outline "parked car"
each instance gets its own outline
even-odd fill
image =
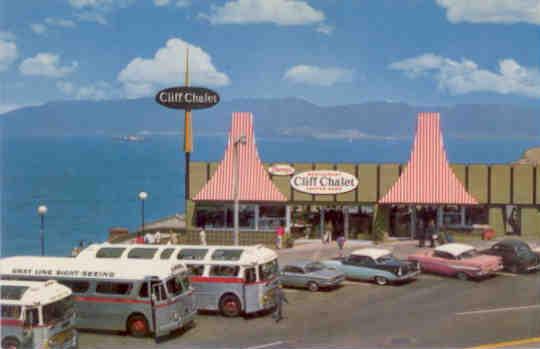
[[[343,272],[348,279],[372,281],[379,285],[385,285],[392,282],[404,281],[414,279],[420,272],[418,263],[395,258],[389,250],[377,248],[365,248],[353,251],[348,257],[323,261],[322,263],[328,267],[334,268]]]
[[[307,260],[303,260],[286,264],[282,267],[280,277],[282,285],[289,287],[301,287],[308,288],[310,291],[315,292],[322,288],[330,288],[339,286],[345,279],[345,274],[335,269],[331,269],[320,263]]]
[[[502,258],[504,268],[513,273],[517,273],[537,270],[540,269],[540,253],[533,251],[527,243],[518,239],[505,239],[496,243],[488,249],[481,251],[482,254],[497,256]]]
[[[472,246],[466,244],[456,243],[449,243],[437,247],[433,250],[420,252],[409,256],[408,259],[419,263],[422,271],[450,276],[454,276],[461,280],[466,280],[470,278],[479,278],[491,275],[503,268],[502,259],[496,256],[482,255]]]

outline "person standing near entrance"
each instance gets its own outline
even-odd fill
[[[331,220],[330,220],[326,223],[325,227],[325,231],[323,237],[323,242],[324,244],[328,244],[330,243],[333,230],[333,225]]]
[[[343,258],[343,251],[344,245],[346,240],[344,235],[340,235],[336,240],[339,250],[339,257]]]
[[[436,230],[435,225],[433,219],[430,219],[428,223],[426,230],[425,228],[425,233],[429,239],[430,241],[430,247],[433,248],[435,247],[435,239],[437,238],[436,234]]]
[[[201,245],[206,246],[207,244],[206,238],[206,234],[204,229],[201,229],[200,233],[199,231],[200,243]]]
[[[280,224],[280,225],[276,230],[276,247],[277,249],[281,249],[283,244],[283,239],[285,234],[285,230],[282,224]]]
[[[421,217],[418,221],[417,232],[419,243],[418,247],[423,248],[421,247],[425,247],[426,234],[425,225],[423,217]]]

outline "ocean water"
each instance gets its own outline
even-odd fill
[[[145,218],[149,221],[184,211],[184,159],[180,137],[167,136],[150,138],[143,142],[122,142],[105,137],[2,139],[0,143],[1,187],[1,256],[38,254],[40,250],[38,205],[45,204],[49,208],[45,218],[45,246],[47,255],[66,255],[80,240],[101,241],[107,238],[109,227],[121,226],[133,229],[141,225],[140,202],[137,195],[140,191],[147,191],[149,196],[145,203]],[[258,138],[257,142],[261,159],[268,162],[406,162],[410,153],[411,141],[357,140],[353,141],[285,139],[270,139]],[[450,161],[461,163],[503,163],[517,160],[526,148],[540,145],[540,140],[513,140],[495,141],[446,139],[446,146]],[[223,137],[197,137],[192,160],[220,160],[227,138]]]

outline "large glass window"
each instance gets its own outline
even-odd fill
[[[210,271],[209,275],[212,276],[235,277],[238,276],[239,268],[238,266],[226,265],[212,265],[210,269]]]
[[[181,249],[179,253],[178,254],[177,259],[182,260],[203,260],[208,252],[208,249],[191,249],[187,248],[185,249]]]
[[[452,206],[445,206],[443,212],[443,225],[446,226],[458,226],[462,224],[462,211],[460,207],[455,205],[450,205]]]
[[[157,248],[133,248],[133,249],[129,251],[127,258],[132,259],[152,259],[157,251]]]
[[[170,295],[177,296],[183,293],[184,289],[183,290],[183,285],[181,277],[177,276],[171,278],[166,281],[166,284],[167,290]]]
[[[489,212],[487,207],[467,207],[465,210],[465,221],[466,225],[484,225],[489,224]]]
[[[234,207],[231,205],[202,205],[196,207],[195,216],[195,220],[197,227],[207,229],[232,229],[234,226]],[[256,205],[239,205],[239,227],[242,229],[256,229]]]
[[[96,288],[96,292],[99,293],[117,295],[125,295],[129,293],[131,289],[132,285],[131,283],[126,283],[106,282],[101,282],[97,284]]]
[[[275,230],[277,227],[285,225],[286,217],[286,210],[285,206],[281,205],[259,205],[259,217],[258,224],[259,230]]]
[[[96,255],[97,258],[120,258],[120,257],[126,248],[112,247],[106,247],[99,249]]]
[[[63,319],[71,315],[74,310],[74,306],[72,296],[59,301],[48,304],[43,307],[43,323],[48,324],[53,323]]]
[[[230,261],[236,261],[240,260],[240,258],[244,250],[240,249],[216,249],[212,254],[211,258],[213,259],[211,260]]]
[[[259,266],[259,276],[261,281],[265,281],[271,279],[276,276],[277,276],[278,270],[278,264],[277,260],[273,260],[273,261],[268,262]]]

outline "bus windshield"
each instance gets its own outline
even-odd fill
[[[70,316],[74,311],[73,300],[71,296],[60,300],[43,306],[43,321],[46,325],[60,321]]]
[[[174,297],[180,295],[184,292],[188,290],[189,290],[190,285],[187,276],[182,275],[178,275],[171,278],[166,281],[167,290],[170,295]]]
[[[277,259],[275,259],[271,261],[266,263],[259,266],[259,272],[260,280],[263,281],[269,280],[273,278],[277,275],[278,270],[278,266]]]

